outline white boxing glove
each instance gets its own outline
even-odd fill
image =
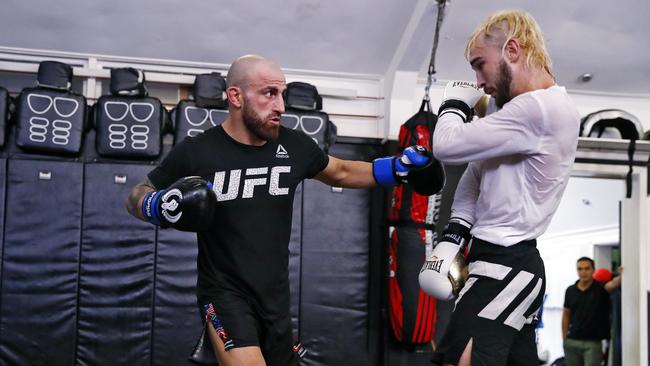
[[[462,288],[467,277],[467,264],[461,251],[470,235],[467,223],[461,220],[451,219],[449,224],[443,232],[440,242],[435,247],[431,255],[431,257],[427,258],[420,271],[418,278],[420,286],[424,292],[440,300],[451,300],[458,296],[458,294]]]
[[[484,94],[475,83],[466,81],[450,81],[445,88],[441,105],[438,112],[438,119],[447,113],[454,113],[461,117],[464,122],[470,122],[473,115],[473,109],[474,107]]]

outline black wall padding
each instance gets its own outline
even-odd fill
[[[445,166],[446,177],[445,185],[441,193],[442,197],[440,206],[438,222],[440,223],[436,229],[438,238],[440,238],[445,227],[451,216],[451,209],[456,188],[468,164],[462,165],[449,165]],[[437,345],[441,339],[453,310],[454,302],[448,301],[436,301],[438,320],[436,323],[436,328],[435,339]]]
[[[0,149],[4,146],[6,139],[6,133],[8,121],[9,101],[9,96],[8,91],[4,87],[0,87]]]
[[[196,234],[169,229],[159,229],[156,256],[156,268],[154,306],[153,344],[152,365],[184,365],[202,331],[202,323],[197,306],[195,289],[196,281],[197,255],[198,249],[196,239]]]
[[[0,293],[1,295],[2,281],[1,282],[2,274],[2,256],[4,244],[4,229],[5,203],[6,169],[7,159],[0,159]],[[0,309],[1,307],[2,299],[0,294]],[[0,341],[1,339],[1,327],[0,329]]]
[[[76,312],[81,226],[81,209],[83,164],[73,162],[41,161],[35,160],[8,160],[7,181],[5,235],[3,255],[0,319],[0,365],[74,365],[77,314]]]
[[[336,138],[336,126],[330,121],[327,113],[316,111],[305,111],[293,109],[287,109],[285,113],[281,115],[281,124],[286,127],[303,132],[312,138],[319,146],[323,150],[327,151],[330,145],[334,143]]]
[[[304,182],[302,273],[300,337],[308,352],[304,365],[366,365],[369,357],[368,342],[368,311],[369,229],[370,195],[371,191],[367,189],[345,189],[341,192],[333,192],[331,187],[314,180]],[[356,152],[349,145],[347,150],[334,144],[334,155],[343,158]]]
[[[228,115],[228,110],[212,109],[198,107],[194,101],[188,100],[181,100],[178,104],[173,114],[174,134],[174,144],[177,144],[185,138],[189,136],[196,136],[208,129],[214,127],[223,123]]]
[[[302,212],[303,192],[303,184],[299,184],[296,188],[293,206],[291,235],[289,245],[289,271],[290,293],[290,311],[292,322],[292,327],[295,335],[300,339],[300,304],[301,282],[301,266],[302,262],[301,258],[302,250],[302,225],[303,216]]]
[[[86,98],[80,95],[69,92],[36,87],[38,88],[25,88],[17,98],[16,117],[16,145],[27,151],[74,155],[78,154],[81,150],[84,130],[86,126]]]
[[[103,157],[132,159],[137,158],[148,160],[158,158],[162,151],[162,136],[166,119],[166,110],[159,99],[151,97],[105,96],[99,98],[94,107],[94,117],[96,136],[95,146],[98,154]]]
[[[151,356],[152,314],[153,300],[154,258],[156,231],[154,226],[131,217],[126,210],[124,203],[133,185],[143,181],[151,167],[146,165],[106,164],[87,164],[84,183],[83,232],[80,269],[78,340],[76,365],[150,365]]]

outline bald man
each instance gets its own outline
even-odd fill
[[[343,160],[326,155],[308,135],[279,125],[285,107],[283,97],[286,86],[284,74],[276,64],[262,57],[249,55],[238,59],[231,65],[227,78],[227,92],[229,115],[223,124],[208,130],[199,136],[186,138],[172,149],[159,166],[148,174],[148,180],[134,187],[127,202],[127,208],[133,216],[163,226],[197,232],[199,249],[198,264],[197,298],[217,360],[221,366],[244,365],[296,365],[303,349],[294,346],[289,309],[288,252],[295,187],[304,179],[313,178],[334,186],[356,188],[405,183],[413,184],[415,173],[425,176],[427,182],[441,182],[445,180],[434,167],[438,165],[428,152],[408,147],[402,157],[377,158],[373,163]],[[181,197],[173,202],[168,197]]]

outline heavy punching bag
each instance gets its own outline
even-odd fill
[[[416,193],[407,185],[400,185],[393,188],[392,205],[389,216],[390,233],[388,290],[389,296],[389,318],[394,339],[406,349],[412,351],[417,346],[431,342],[435,333],[436,313],[436,299],[424,293],[420,288],[418,282],[418,274],[427,254],[431,253],[434,244],[437,240],[436,227],[441,200],[441,192],[431,196],[423,196]],[[423,100],[420,110],[401,126],[399,136],[399,148],[400,152],[406,147],[418,144],[431,150],[431,139],[438,117],[432,112],[428,100]]]

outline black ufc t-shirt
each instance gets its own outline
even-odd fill
[[[570,286],[566,289],[565,296],[564,307],[570,310],[570,316],[568,338],[579,340],[591,340],[598,341],[604,339],[609,339],[610,331],[610,298],[609,294],[602,283],[595,281],[584,291],[577,288],[578,280],[574,285]]]
[[[303,180],[314,176],[325,168],[329,161],[328,157],[308,135],[281,126],[278,139],[265,143],[262,147],[242,144],[231,138],[220,125],[195,137],[186,138],[173,149],[158,167],[149,173],[148,177],[157,189],[165,188],[181,177],[198,175],[213,183],[213,188],[217,196],[217,216],[212,230],[198,233],[198,273],[197,294],[200,304],[210,301],[219,302],[219,296],[223,291],[236,292],[249,299],[265,317],[286,316],[289,310],[288,247],[291,230],[292,211],[295,188]]]

